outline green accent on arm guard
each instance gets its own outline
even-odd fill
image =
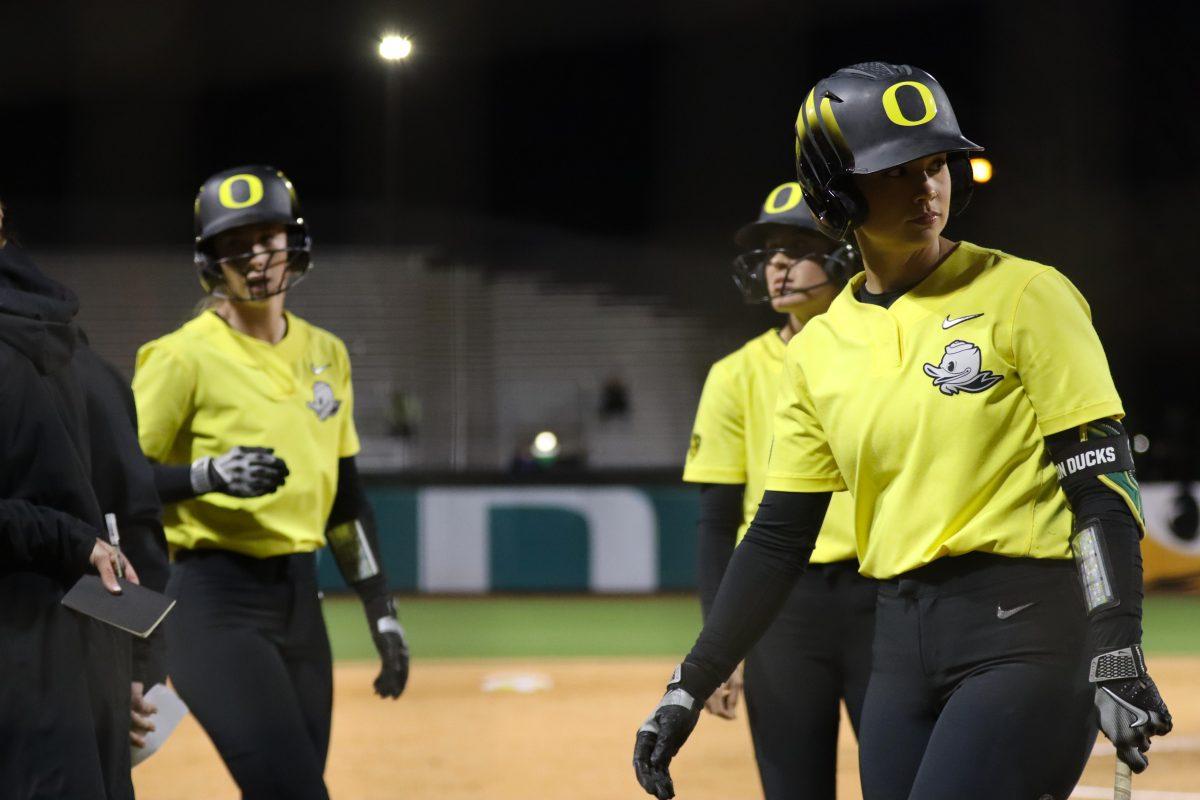
[[[1118,494],[1127,505],[1139,528],[1142,538],[1146,535],[1145,521],[1140,489],[1135,472],[1131,469],[1108,473],[1097,477],[1100,482]],[[1114,419],[1103,419],[1079,426],[1079,441],[1087,441],[1125,435],[1123,427]]]

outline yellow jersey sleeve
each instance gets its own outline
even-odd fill
[[[1053,269],[1046,269],[1029,280],[1017,301],[1012,326],[1013,360],[1025,391],[1035,411],[1039,430],[1044,437],[1102,417],[1123,417],[1123,410],[1100,340],[1092,324],[1089,306],[1084,298],[1065,276]]]
[[[133,386],[138,422],[138,435],[141,448],[147,457],[158,462],[167,462],[178,433],[193,411],[196,371],[187,359],[172,352],[169,346],[159,341],[153,341],[141,347],[137,353]]]
[[[341,428],[339,440],[338,453],[339,458],[345,458],[357,455],[361,448],[354,420],[354,400],[350,360],[344,343],[339,339],[337,343],[337,356],[341,363],[340,375],[344,376],[341,392],[344,398],[343,402],[344,408],[341,417]]]
[[[765,490],[774,491],[809,492],[844,491],[847,486],[834,458],[826,435],[817,417],[799,356],[803,333],[790,342],[785,356],[773,427],[773,439],[769,458]]]
[[[717,362],[710,370],[702,391],[685,465],[683,481],[696,483],[743,484],[747,479],[745,417],[745,403],[739,395],[734,365],[731,357]]]

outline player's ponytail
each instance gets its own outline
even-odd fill
[[[195,305],[192,310],[191,314],[189,318],[193,319],[198,317],[207,311],[212,310],[221,304],[221,298],[215,297],[206,293]]]

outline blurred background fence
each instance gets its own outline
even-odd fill
[[[594,469],[676,467],[685,453],[694,410],[708,365],[737,342],[726,329],[711,326],[701,312],[690,314],[653,297],[617,296],[600,283],[555,284],[536,273],[495,272],[467,265],[446,266],[421,250],[320,250],[311,276],[287,298],[290,310],[340,336],[347,343],[353,363],[357,423],[365,444],[359,461],[365,471],[442,470],[505,470],[529,466],[529,448],[537,432],[552,431],[559,442],[556,466]],[[43,268],[77,290],[82,304],[80,319],[97,350],[131,376],[137,347],[175,328],[193,314],[200,292],[185,251],[36,253]]]

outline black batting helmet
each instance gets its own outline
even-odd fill
[[[833,242],[813,217],[805,203],[801,185],[794,181],[778,185],[768,195],[755,222],[742,226],[733,239],[744,250],[733,261],[733,279],[746,302],[751,304],[769,302],[771,298],[764,269],[776,253],[784,253],[798,261],[807,257],[821,264],[829,282],[840,287],[861,269],[859,255],[853,245]],[[771,235],[783,231],[800,234],[799,241],[789,247],[766,248]]]
[[[800,108],[795,125],[797,174],[808,204],[822,229],[840,240],[867,218],[867,204],[849,176],[878,172],[936,153],[947,153],[952,182],[951,211],[960,212],[969,201],[973,186],[968,153],[984,149],[963,136],[947,96],[940,84],[925,71],[910,66],[871,62],[845,67],[817,83]]]
[[[823,233],[804,202],[801,186],[795,180],[778,185],[770,192],[763,203],[757,220],[743,226],[735,233],[734,242],[743,249],[762,248],[771,234],[781,228],[793,229],[801,229],[823,237]]]
[[[194,223],[195,233],[194,256],[201,284],[208,293],[221,295],[225,281],[220,262],[243,258],[238,256],[218,260],[212,246],[214,238],[224,232],[244,226],[273,223],[283,225],[287,232],[287,271],[289,275],[279,287],[279,292],[299,282],[311,267],[311,242],[307,224],[302,215],[294,187],[284,173],[268,165],[249,165],[223,170],[209,177],[201,186],[194,203]]]

